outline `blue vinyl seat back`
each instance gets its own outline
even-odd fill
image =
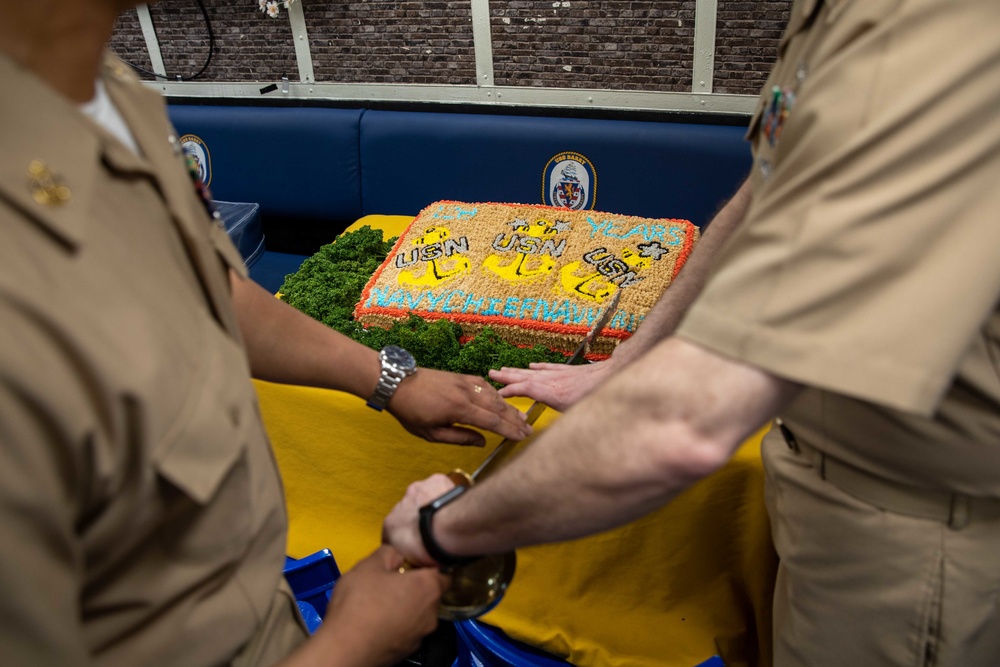
[[[743,127],[660,122],[369,110],[361,118],[362,202],[365,214],[385,213],[414,215],[436,200],[481,201],[545,204],[545,170],[559,154],[577,153],[593,165],[593,205],[584,207],[626,215],[684,218],[701,225],[709,220],[749,172],[751,158]]]
[[[171,120],[180,136],[194,135],[202,144],[210,163],[209,188],[214,198],[227,201],[258,203],[263,218],[285,217],[322,220],[352,221],[360,217],[360,158],[358,152],[358,124],[363,111],[355,109],[247,107],[173,104],[168,107]]]

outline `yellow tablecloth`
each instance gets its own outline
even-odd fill
[[[727,467],[693,487],[668,506],[626,527],[577,541],[518,550],[518,571],[502,603],[482,620],[502,628],[511,637],[542,648],[581,667],[690,667],[718,653],[729,667],[770,664],[771,599],[776,565],[763,498],[763,482],[758,435],[743,445]],[[474,470],[500,438],[491,436],[485,450],[427,443],[408,434],[390,415],[370,410],[359,398],[330,391],[257,382],[263,416],[284,478],[290,521],[289,554],[298,558],[329,547],[344,571],[376,548],[380,541],[381,520],[414,480],[456,468]],[[396,235],[411,218],[397,217],[366,222]],[[536,425],[536,435],[521,446],[528,446],[559,414],[547,409]],[[519,399],[514,403],[524,411],[530,402]]]

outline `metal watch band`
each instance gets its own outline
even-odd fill
[[[368,406],[378,411],[384,410],[402,381],[416,371],[415,361],[410,353],[396,345],[388,345],[379,352],[379,359],[381,366],[380,375],[375,390],[367,402]]]
[[[419,513],[419,528],[424,547],[428,554],[443,567],[449,568],[466,564],[476,560],[478,556],[457,556],[449,553],[442,549],[433,536],[432,523],[434,514],[440,509],[464,493],[468,487],[462,485],[458,485],[430,503],[420,508]]]
[[[383,366],[380,375],[378,383],[373,394],[367,401],[367,405],[379,411],[383,411],[399,385],[406,376],[405,372],[399,371],[393,372],[394,369]]]

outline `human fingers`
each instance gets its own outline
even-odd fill
[[[416,650],[422,637],[433,631],[437,624],[436,610],[443,590],[436,568],[416,569],[404,566],[401,554],[388,546],[384,546],[358,563],[342,577],[334,591],[321,632],[330,629],[337,634],[337,649],[347,650],[355,659],[347,660],[343,664],[393,665]]]
[[[489,431],[514,440],[520,440],[531,434],[533,430],[526,420],[526,415],[504,400],[503,396],[483,379],[479,379],[480,384],[475,386],[482,388],[465,411],[464,418],[457,420],[464,424]]]
[[[584,367],[582,366],[568,366],[564,363],[540,362],[530,362],[528,369],[529,371],[562,370]]]
[[[400,551],[388,544],[382,544],[374,554],[382,563],[385,570],[400,573],[406,573],[419,570],[427,570],[426,574],[420,575],[428,580],[431,587],[437,589],[437,595],[442,594],[449,584],[451,579],[450,575],[443,572],[436,566],[420,566],[409,562]]]
[[[575,366],[555,364],[540,364],[520,374],[510,374],[512,381],[499,391],[501,397],[526,396],[543,403],[559,411],[565,411],[601,385],[612,370],[612,366],[604,362],[599,363]]]
[[[442,495],[453,488],[455,484],[448,476],[441,473],[435,473],[424,479],[409,484],[404,495],[404,501],[408,502],[415,506],[420,507]]]
[[[405,574],[416,573],[432,591],[438,596],[446,590],[451,580],[451,576],[442,570],[437,564],[429,565],[416,565],[406,560],[403,554],[390,545],[384,543],[376,553],[381,558],[387,569]]]
[[[469,375],[455,376],[455,387],[460,391],[456,399],[456,404],[460,405],[465,397],[469,398],[469,410],[466,414],[455,419],[456,422],[488,430],[511,439],[521,439],[530,434],[531,428],[526,422],[526,415],[504,400],[498,391],[482,377]]]
[[[526,416],[510,404],[505,401],[498,391],[483,378],[477,376],[448,374],[452,391],[446,395],[450,401],[444,408],[448,418],[438,421],[438,426],[452,426],[460,424],[486,430],[517,441],[532,433],[532,429],[526,422]],[[481,444],[481,438],[471,435],[467,430],[450,430],[450,434],[465,442],[471,438],[472,444]]]
[[[503,397],[526,397],[539,402],[560,411],[566,409],[572,402],[571,396],[575,388],[572,378],[531,375],[521,380],[513,381],[501,388],[499,394]]]
[[[389,406],[389,410],[408,431],[426,439],[443,441],[452,444],[481,445],[486,443],[482,436],[456,425],[460,424],[488,430],[513,439],[521,439],[531,432],[523,414],[506,402],[484,378],[426,369],[421,369],[412,379],[402,384]]]
[[[533,371],[522,368],[518,368],[502,367],[502,368],[489,370],[489,378],[496,382],[505,385],[522,380],[531,375]]]
[[[436,442],[461,446],[476,447],[484,447],[486,443],[485,437],[477,431],[459,426],[432,426],[427,429],[425,439]]]
[[[451,489],[456,485],[444,474],[436,474],[424,480],[410,484],[404,495],[385,518],[383,522],[382,538],[383,543],[393,546],[410,564],[421,565],[431,565],[435,562],[427,553],[419,532],[418,513],[420,508]]]

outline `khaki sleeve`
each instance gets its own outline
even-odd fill
[[[0,351],[0,594],[0,662],[6,665],[88,665],[92,663],[81,630],[81,598],[84,558],[74,531],[79,518],[75,509],[79,470],[63,445],[66,430],[46,392],[54,390],[66,376],[46,363],[52,349],[42,342],[45,335],[11,314],[0,299],[0,318],[4,323]]]
[[[922,16],[890,16],[882,27],[884,42],[870,42],[868,57],[861,59],[853,45],[825,62],[815,63],[781,134],[780,156],[766,180],[758,177],[747,221],[723,251],[710,281],[677,332],[685,338],[788,379],[906,411],[932,414],[976,333],[996,307],[1000,288],[1000,223],[1000,113],[1000,42],[987,36],[992,28],[972,11],[939,12],[930,7]],[[944,59],[930,43],[962,44]]]

